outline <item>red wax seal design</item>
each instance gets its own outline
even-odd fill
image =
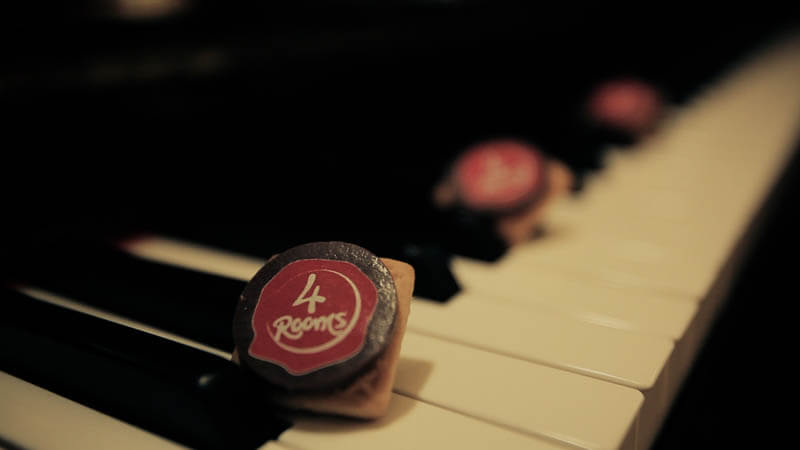
[[[455,168],[455,175],[461,201],[468,207],[475,210],[504,210],[516,208],[537,194],[543,182],[543,158],[535,149],[520,142],[510,140],[486,142],[471,148],[457,161]]]
[[[245,287],[235,312],[233,326],[234,339],[241,364],[268,382],[271,387],[286,391],[321,391],[342,388],[366,371],[378,359],[392,339],[397,311],[397,293],[392,275],[380,258],[361,247],[343,242],[315,242],[291,248],[269,260]]]
[[[279,365],[292,374],[301,375],[346,360],[358,353],[364,343],[368,325],[377,305],[377,289],[363,272],[354,264],[344,261],[317,259],[307,259],[289,263],[263,287],[252,317],[252,324],[254,337],[248,350],[251,357]]]
[[[617,79],[605,83],[596,88],[590,97],[588,103],[589,114],[594,120],[608,126],[615,127],[630,133],[637,134],[651,128],[661,115],[662,103],[660,94],[656,88],[642,81],[634,79]]]

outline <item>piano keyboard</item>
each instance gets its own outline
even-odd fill
[[[725,291],[750,238],[760,208],[787,163],[800,123],[800,38],[793,35],[759,52],[693,101],[667,118],[659,133],[626,152],[610,151],[606,170],[587,181],[585,194],[555,206],[545,237],[511,250],[501,261],[491,264],[456,258],[452,267],[464,290],[444,305],[417,298],[413,303],[389,414],[376,422],[365,422],[297,415],[291,427],[263,449],[408,448],[571,448],[645,449],[652,443],[725,295]],[[0,373],[0,443],[36,448],[171,447],[175,444],[51,393],[8,374]],[[264,260],[165,237],[153,237],[128,244],[127,251],[142,258],[246,281]],[[82,305],[80,298],[68,298],[30,286],[22,291],[43,300],[130,326],[142,327],[128,319]],[[182,340],[226,359],[231,355]],[[173,339],[179,338],[148,327],[144,330]]]

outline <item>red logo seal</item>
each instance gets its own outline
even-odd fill
[[[253,313],[251,323],[254,336],[247,353],[254,358],[279,365],[293,375],[302,375],[344,361],[358,354],[364,344],[369,324],[378,302],[378,292],[371,280],[355,265],[346,261],[323,259],[305,259],[289,263],[276,274],[262,289]]]
[[[514,141],[494,141],[476,146],[467,151],[457,164],[455,174],[462,200],[468,207],[479,210],[513,208],[536,192],[542,180],[542,164],[541,157],[536,150],[522,143]]]
[[[604,125],[620,128],[631,133],[636,133],[644,131],[653,125],[660,115],[662,102],[658,90],[645,82],[634,79],[617,79],[603,84],[595,90],[589,100],[588,109],[592,118]]]

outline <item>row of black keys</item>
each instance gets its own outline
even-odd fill
[[[290,424],[281,416],[279,407],[263,408],[270,403],[268,388],[232,363],[214,355],[140,331],[37,300],[9,286],[28,286],[42,289],[81,303],[194,341],[224,352],[233,352],[232,328],[234,308],[245,285],[243,281],[149,261],[132,255],[112,242],[65,240],[47,247],[47,253],[32,254],[7,270],[0,303],[0,338],[9,344],[0,349],[0,369],[78,402],[186,445],[203,448],[251,448],[275,437]]]
[[[7,344],[0,347],[0,370],[6,372],[90,407],[193,448],[254,448],[277,436],[290,425],[278,407],[270,405],[270,394],[264,384],[228,360],[151,334],[34,299],[18,291],[3,287],[0,296],[0,338]],[[110,247],[88,246],[67,249],[29,270],[18,267],[16,281],[47,290],[94,307],[188,338],[226,352],[233,351],[232,331],[233,312],[244,282],[145,261]]]
[[[91,407],[192,447],[252,447],[278,435],[289,423],[270,412],[251,413],[269,402],[264,386],[229,361],[152,335],[30,298],[26,294],[3,288],[0,316],[0,331],[5,342],[14,343],[1,349],[0,369]],[[48,242],[46,250],[29,254],[7,269],[5,282],[9,286],[29,286],[43,289],[82,303],[192,340],[225,352],[233,351],[232,326],[234,309],[245,283],[237,280],[144,260],[125,251],[114,241],[65,239],[59,242]],[[259,240],[249,248],[262,248],[269,256],[272,246],[289,245],[286,241]],[[454,282],[437,286],[438,280],[428,287],[438,289],[445,301],[456,287]],[[418,270],[420,278],[433,281],[432,273]],[[446,261],[441,259],[438,266],[446,270]]]
[[[270,402],[268,389],[232,363],[214,355],[97,318],[37,300],[13,289],[3,289],[0,305],[0,332],[4,341],[15,344],[2,347],[0,369],[103,412],[192,447],[250,448],[274,438],[289,425],[277,408],[266,411],[262,407]],[[4,282],[9,286],[32,286],[226,352],[233,351],[232,327],[234,310],[245,282],[146,260],[124,251],[121,242],[96,238],[84,239],[69,233],[53,237],[6,269]],[[446,301],[458,288],[447,267],[447,254],[405,244],[399,247],[385,244],[380,249],[415,263],[419,287],[434,300]],[[248,250],[265,258],[292,245],[290,237],[260,237],[257,229],[249,236],[245,227],[233,233]],[[237,245],[223,233],[218,233],[216,241]]]
[[[128,327],[39,301],[17,291],[3,289],[0,293],[0,337],[4,343],[0,348],[0,370],[106,414],[192,448],[255,448],[274,438],[291,425],[269,401],[269,393],[264,391],[263,384],[231,362],[214,355]],[[0,435],[0,443],[11,448],[23,445]],[[19,410],[16,414],[36,414],[36,411]]]

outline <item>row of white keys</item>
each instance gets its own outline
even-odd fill
[[[373,421],[357,421],[327,417],[297,417],[293,419],[294,425],[279,437],[277,444],[289,449],[306,450],[349,450],[357,448],[374,449],[435,449],[439,448],[480,449],[494,448],[552,450],[569,448],[556,442],[538,439],[495,426],[486,422],[459,414],[400,395],[394,394],[390,403],[390,409],[386,417]],[[273,447],[268,444],[265,449],[269,450]]]
[[[549,313],[521,315],[502,307],[457,296],[445,306],[419,299],[413,302],[395,385],[395,392],[522,433],[545,437],[585,448],[616,448],[635,445],[637,415],[643,402],[642,394],[635,389],[596,379],[605,377],[631,384],[651,384],[671,350],[671,341],[641,338],[620,331],[585,323]],[[142,257],[248,280],[263,265],[263,260],[241,257],[214,249],[164,238],[152,238],[129,245],[128,250]],[[647,371],[630,370],[630,360],[646,360]],[[623,350],[612,359],[610,348]],[[569,371],[587,373],[587,377]]]
[[[646,335],[581,321],[569,316],[537,308],[534,304],[527,308],[522,308],[465,292],[457,295],[445,304],[418,300],[414,305],[414,315],[409,317],[408,328],[413,331],[524,360],[546,365],[642,390],[652,388],[671,353],[674,344],[668,338]]]
[[[651,388],[672,349],[672,340],[659,336],[649,336],[581,321],[543,308],[530,311],[516,309],[499,301],[487,301],[479,296],[462,292],[443,304],[422,300],[414,302],[408,324],[409,330],[524,360],[538,363],[641,389]],[[128,246],[128,250],[141,257],[248,280],[265,262],[257,258],[241,259],[234,265],[228,264],[236,255],[216,249],[162,237],[155,237],[147,240],[143,239]],[[230,267],[237,267],[241,272],[234,273]]]
[[[671,220],[642,212],[642,205],[648,204],[645,198],[625,202],[621,194],[613,201],[611,195],[574,201],[583,214],[569,222],[557,224],[554,238],[550,242],[534,243],[511,253],[508,260],[520,266],[555,267],[596,278],[621,278],[634,288],[643,285],[666,292],[681,294],[694,301],[700,301],[716,276],[716,270],[725,262],[738,238],[757,210],[764,193],[776,176],[776,161],[782,160],[790,147],[785,141],[771,147],[778,158],[751,163],[750,168],[761,167],[761,177],[752,176],[756,171],[729,173],[733,180],[695,180],[695,193],[673,193],[681,200],[674,202],[693,212],[681,220]],[[759,184],[735,182],[736,177],[751,180],[758,178]],[[652,192],[642,187],[630,188],[642,192]]]
[[[465,449],[483,449],[496,445],[510,449],[556,450],[568,448],[561,444],[519,433],[409,398],[394,395],[387,416],[378,421],[367,422],[330,418],[296,417],[294,425],[282,434],[277,441],[269,441],[260,448],[267,450],[306,450],[368,448],[395,449],[422,448],[446,448],[450,445]],[[87,407],[8,374],[0,371],[0,390],[3,400],[0,404],[0,444],[5,443],[22,448],[47,448],[93,450],[110,449],[163,450],[185,448],[174,442]]]
[[[406,337],[395,383],[395,391],[412,397],[516,430],[524,434],[546,436],[586,448],[616,448],[622,436],[635,432],[632,428],[641,402],[641,394],[634,390],[550,368],[409,332]],[[138,329],[230,360],[230,354],[119,316],[111,314],[49,292],[33,288],[22,288],[23,292],[44,301]],[[610,415],[608,405],[615,405],[614,413]],[[480,386],[480,396],[475,391],[475,386]],[[421,304],[415,303],[414,310]]]
[[[701,100],[701,107],[690,106],[653,139],[625,154],[587,184],[587,191],[582,197],[555,205],[548,237],[513,249],[500,262],[490,265],[459,258],[453,262],[454,274],[467,291],[484,294],[475,298],[505,303],[518,309],[534,312],[546,307],[607,326],[666,336],[675,341],[674,354],[661,369],[658,381],[650,388],[641,388],[647,398],[643,410],[642,441],[648,445],[669,405],[696,351],[714,305],[702,305],[755,213],[790,156],[800,119],[800,47],[796,37],[745,66]],[[754,120],[748,112],[767,109],[776,115]]]
[[[495,299],[461,293],[445,304],[423,301],[415,302],[408,326],[410,330],[527,361],[550,366],[636,389],[644,396],[639,414],[640,422],[637,432],[637,446],[647,446],[647,442],[657,431],[658,423],[668,408],[671,391],[675,389],[664,374],[673,353],[674,345],[668,338],[647,335],[585,322],[569,316],[550,312],[533,306],[503,305]],[[609,406],[609,414],[619,415],[618,405]]]
[[[350,436],[372,448],[418,448],[407,445],[416,444],[429,449],[445,440],[459,443],[462,448],[483,448],[492,443],[501,443],[512,448],[556,449],[569,443],[586,448],[634,448],[636,418],[641,398],[638,392],[570,374],[565,375],[551,368],[539,367],[477,351],[467,356],[468,351],[452,344],[431,342],[430,338],[420,337],[410,345],[405,344],[396,379],[396,390],[406,393],[406,397],[394,396],[386,418],[373,422],[299,416],[294,418],[295,425],[280,436],[280,442],[302,449],[347,448]],[[129,438],[140,448],[161,448],[173,443],[46,391],[47,396],[37,391],[44,391],[0,371],[0,392],[12,393],[8,401],[0,403],[0,424],[0,437],[23,447],[105,448],[115,439]],[[230,354],[121,316],[94,308],[54,293],[35,288],[21,287],[24,293],[40,300],[127,326],[213,354],[227,360]],[[483,385],[481,392],[494,400],[468,403],[457,412],[437,405],[462,396],[496,374],[495,370],[507,370],[514,374],[505,384]],[[49,429],[51,418],[63,415],[70,431],[61,436],[39,437],[35,430]],[[91,428],[104,426],[97,444],[83,442],[84,434],[91,435]],[[499,420],[481,409],[494,404],[494,414],[503,403],[512,409],[499,412]],[[520,390],[539,384],[550,387],[550,391],[530,389],[532,397],[520,396]],[[50,402],[55,406],[43,415],[25,413]],[[600,402],[621,402],[616,415],[608,415],[606,406]],[[532,400],[545,407],[535,415],[529,407]],[[442,389],[434,395],[426,395],[432,384]],[[469,390],[454,388],[458,381],[468,384]],[[591,430],[580,427],[582,423],[593,423]],[[62,439],[60,445],[49,445],[54,439]],[[442,353],[448,361],[439,364]],[[276,443],[268,443],[266,448],[273,448]],[[52,431],[60,431],[61,424]]]
[[[777,168],[790,147],[784,141],[772,146],[772,158],[763,157],[750,163],[748,168],[727,172],[728,178],[709,179],[704,177],[682,184],[683,189],[691,183],[691,188],[683,192],[622,184],[627,192],[637,192],[641,197],[626,198],[623,194],[607,194],[576,200],[574,218],[565,224],[563,220],[556,232],[572,238],[567,245],[531,247],[537,251],[534,257],[526,255],[527,259],[556,265],[584,266],[584,272],[602,273],[594,267],[585,267],[598,262],[591,255],[597,255],[604,259],[607,269],[633,274],[638,279],[664,289],[682,292],[696,299],[706,292],[715,275],[713,269],[719,266],[727,259],[732,247],[764,197],[765,190],[776,177]],[[660,212],[683,207],[682,217],[666,217]],[[573,260],[571,250],[584,250],[583,263]],[[615,185],[613,192],[621,189]],[[776,135],[765,131],[768,136]]]
[[[697,307],[693,302],[682,301],[685,297],[679,294],[642,292],[630,289],[629,285],[617,282],[611,277],[598,280],[576,281],[577,275],[551,267],[531,266],[531,270],[521,271],[514,268],[506,271],[506,266],[511,266],[508,259],[495,263],[488,263],[456,257],[452,264],[452,269],[462,287],[468,292],[477,294],[498,304],[506,304],[528,309],[535,305],[540,309],[547,309],[571,315],[584,321],[605,326],[673,339],[680,338],[695,314]]]
[[[586,193],[580,198],[555,205],[551,216],[557,237],[561,232],[563,244],[535,243],[510,253],[508,265],[522,268],[555,266],[590,278],[616,278],[634,288],[648,285],[655,290],[685,294],[689,300],[700,301],[707,292],[717,273],[788,160],[800,119],[800,46],[795,36],[744,65],[666,124],[656,137],[627,152],[615,152],[609,167],[589,182]]]
[[[464,259],[455,259],[453,269],[460,283],[471,291],[492,294],[518,306],[542,305],[595,323],[664,335],[676,340],[684,334],[698,307],[692,304],[703,300],[741,232],[785,161],[795,132],[800,101],[798,63],[791,50],[798,45],[792,41],[742,69],[668,123],[658,136],[625,153],[617,153],[609,167],[590,181],[582,197],[556,203],[550,217],[551,225],[548,238],[514,248],[502,261],[491,265]],[[769,120],[755,121],[739,112],[767,107],[775,113]],[[732,134],[748,137],[731,139]],[[718,173],[707,173],[710,167]]]

